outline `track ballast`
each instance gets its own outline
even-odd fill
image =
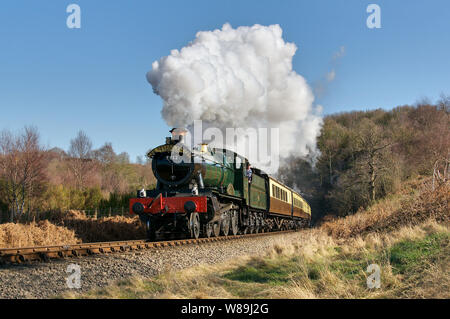
[[[9,248],[0,248],[0,261],[4,263],[23,263],[33,261],[48,261],[52,259],[86,256],[111,253],[132,251],[189,245],[232,240],[253,237],[273,235],[293,232],[296,230],[287,230],[283,231],[260,233],[225,236],[194,239],[179,239],[175,240],[150,242],[144,239],[142,240],[118,241],[63,245]]]

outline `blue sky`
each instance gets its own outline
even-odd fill
[[[297,45],[298,49],[293,62],[294,69],[314,87],[333,67],[336,72],[336,79],[328,84],[324,94],[316,98],[316,103],[321,104],[325,114],[343,111],[378,108],[389,109],[399,105],[411,104],[424,97],[435,101],[442,92],[450,95],[450,1],[376,1],[287,1],[246,0],[234,1],[88,1],[82,0],[60,1],[36,1],[4,0],[0,5],[0,129],[18,130],[27,125],[38,126],[44,145],[67,149],[71,138],[82,128],[91,138],[96,148],[110,141],[117,152],[128,152],[132,160],[163,141],[169,129],[160,116],[162,100],[154,94],[145,77],[153,61],[169,54],[171,49],[181,48],[194,38],[197,31],[217,29],[228,21],[233,27],[257,24],[278,24],[282,27],[284,39]],[[66,6],[76,2],[81,8],[81,29],[68,29],[66,25]],[[372,2],[381,7],[381,29],[368,29],[366,8]],[[332,57],[341,47],[345,46],[345,56],[333,62]]]

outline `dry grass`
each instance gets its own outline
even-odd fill
[[[21,224],[9,223],[0,225],[0,248],[25,247],[46,245],[75,244],[81,241],[76,237],[75,232],[64,227],[54,225],[48,221],[40,221],[38,222],[33,222],[29,224]]]
[[[115,216],[113,217],[103,217],[98,219],[86,218],[67,218],[62,220],[60,224],[69,229],[73,230],[80,239],[84,242],[97,242],[106,241],[129,240],[146,238],[146,232],[138,217],[131,218],[120,216]]]
[[[0,248],[20,247],[42,245],[54,245],[79,243],[141,239],[146,237],[145,231],[137,216],[132,218],[122,216],[104,217],[97,219],[87,217],[83,212],[75,210],[71,210],[66,212],[55,212],[47,219],[25,223],[14,223],[0,224]]]
[[[434,221],[428,221],[416,226],[406,226],[388,234],[371,234],[367,236],[348,239],[345,243],[340,243],[320,230],[311,230],[295,235],[298,240],[292,242],[292,237],[282,236],[276,245],[264,255],[255,257],[245,256],[227,263],[212,265],[204,265],[174,272],[170,271],[151,279],[131,278],[101,289],[94,290],[80,297],[87,298],[282,298],[448,298],[450,281],[448,266],[450,227],[439,224]],[[371,262],[381,266],[381,289],[368,289],[366,283],[366,268]],[[400,251],[400,257],[410,261],[405,266],[395,259]],[[422,248],[428,248],[431,252],[415,259]],[[64,294],[65,298],[79,298],[77,294]],[[397,250],[405,245],[407,249]]]
[[[81,211],[77,210],[69,210],[67,211],[57,211],[53,213],[50,217],[53,223],[54,222],[62,222],[65,220],[77,219],[78,220],[85,220],[89,218],[89,217],[85,216],[87,215]]]
[[[146,232],[139,219],[138,216],[128,217],[123,216],[103,217],[97,219],[88,217],[83,212],[76,210],[70,210],[66,212],[56,212],[52,214],[50,221],[55,224],[74,231],[77,237],[81,239],[84,242],[94,242],[109,241],[126,240],[141,239],[146,237]]]
[[[450,183],[447,182],[434,191],[431,190],[429,179],[423,179],[419,181],[409,182],[401,192],[390,197],[382,200],[365,210],[344,218],[337,219],[323,223],[320,227],[334,238],[349,238],[373,232],[384,232],[394,230],[404,225],[416,225],[421,223],[430,218],[439,222],[448,222],[450,219]]]

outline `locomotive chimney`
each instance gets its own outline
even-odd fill
[[[200,144],[201,146],[201,151],[202,153],[206,153],[208,149],[208,144],[206,143],[202,143]]]
[[[171,140],[173,143],[179,143],[177,142],[183,143],[185,138],[186,133],[187,135],[187,130],[183,128],[174,128],[169,131],[172,135]]]

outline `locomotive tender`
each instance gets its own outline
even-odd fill
[[[149,240],[155,240],[157,234],[170,234],[183,233],[192,238],[233,235],[269,231],[296,229],[309,225],[311,214],[310,206],[298,193],[257,168],[252,168],[251,180],[247,176],[246,171],[249,164],[247,159],[234,152],[224,149],[210,148],[205,144],[191,150],[182,147],[184,134],[166,137],[166,144],[161,145],[148,152],[147,156],[152,160],[152,169],[157,181],[156,189],[138,191],[137,197],[130,200],[130,213],[138,215],[146,227]]]

